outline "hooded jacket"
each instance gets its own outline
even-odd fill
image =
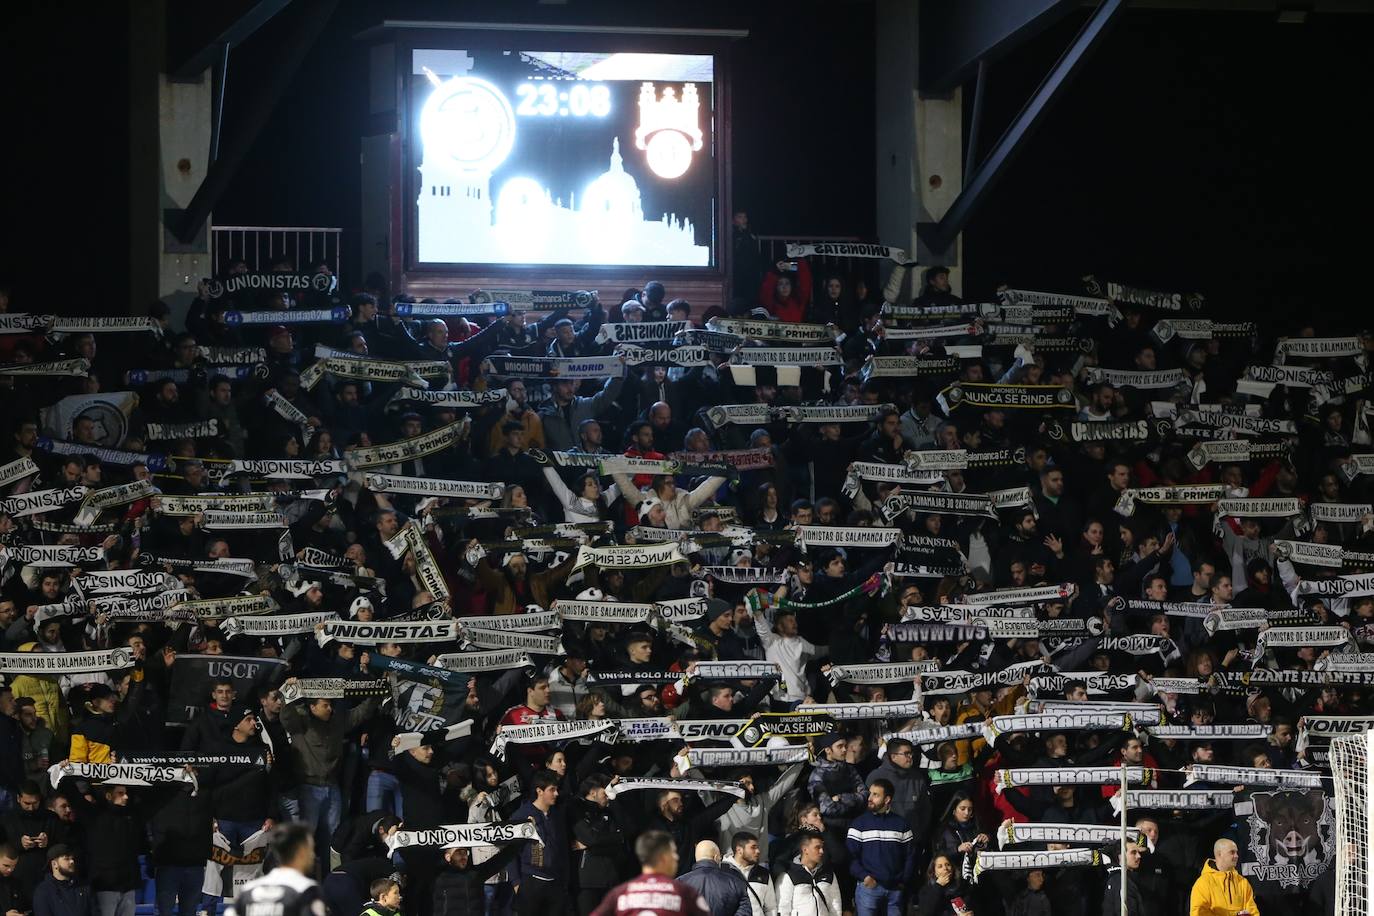
[[[809,793],[818,805],[822,816],[830,827],[832,823],[847,827],[849,819],[862,812],[867,790],[854,766],[844,761],[832,761],[819,756],[813,763],[807,786]]]
[[[1254,916],[1260,916],[1250,884],[1237,870],[1222,872],[1215,867],[1214,860],[1209,858],[1205,862],[1200,875],[1193,885],[1189,910],[1190,916],[1234,916],[1243,910]]]
[[[839,888],[830,865],[822,864],[813,872],[797,861],[789,865],[777,884],[778,910],[779,916],[842,916],[842,906]]]

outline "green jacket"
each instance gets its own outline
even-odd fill
[[[337,782],[343,746],[347,734],[372,717],[380,707],[381,699],[373,696],[343,715],[336,713],[327,723],[309,713],[309,699],[286,705],[281,714],[281,721],[291,740],[290,747],[297,774],[302,782],[313,785],[331,785]]]

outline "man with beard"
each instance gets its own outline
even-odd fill
[[[95,916],[94,898],[89,885],[76,882],[76,865],[72,852],[66,845],[58,844],[50,848],[47,855],[48,875],[38,886],[34,894],[34,916]]]
[[[536,604],[541,608],[549,607],[556,589],[561,586],[571,572],[576,556],[575,551],[561,564],[538,573],[531,573],[526,555],[518,550],[504,554],[500,572],[493,568],[488,557],[483,556],[475,565],[478,582],[487,594],[491,613],[500,614],[520,613],[528,604]],[[475,539],[468,544],[468,552],[482,551],[480,543]]]

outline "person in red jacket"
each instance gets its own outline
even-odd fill
[[[795,261],[796,271],[792,270],[788,261],[778,261],[773,269],[766,273],[760,287],[759,302],[778,320],[797,323],[803,321],[812,297],[812,281],[809,263],[805,258]]]
[[[501,717],[500,726],[513,726],[563,720],[563,714],[551,705],[548,677],[540,675],[534,678],[526,685],[526,703],[511,708]],[[511,745],[515,755],[519,755],[530,767],[538,767],[549,750],[549,745],[541,743]]]

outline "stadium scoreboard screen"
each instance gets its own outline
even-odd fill
[[[410,198],[413,202],[413,258],[417,266],[463,265],[717,268],[717,178],[715,62],[710,54],[414,48],[408,78]]]

